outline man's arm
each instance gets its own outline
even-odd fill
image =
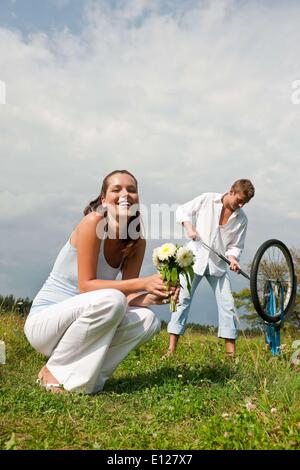
[[[201,207],[206,195],[203,194],[190,201],[178,207],[176,213],[176,221],[184,226],[188,237],[196,241],[199,236],[196,229],[193,225],[193,216],[197,214],[201,208]]]
[[[225,254],[231,263],[230,268],[233,271],[237,272],[240,270],[240,266],[238,262],[239,259],[243,250],[246,236],[247,228],[247,220],[246,216],[238,231],[234,233],[232,239],[230,243],[227,247]]]
[[[187,221],[186,221],[182,223],[186,231],[188,237],[195,241],[196,240],[200,238],[198,233],[196,229],[191,222]]]

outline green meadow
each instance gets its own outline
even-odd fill
[[[39,387],[35,382],[38,371],[45,362],[44,357],[34,351],[25,338],[23,332],[24,319],[15,313],[0,314],[0,338],[6,343],[6,364],[0,365],[0,448],[9,450],[30,449],[189,449],[300,449],[300,366],[290,359],[296,356],[295,341],[299,335],[288,325],[283,330],[281,356],[274,357],[265,349],[262,333],[246,336],[240,333],[236,358],[225,358],[223,341],[218,339],[213,331],[203,333],[190,327],[180,342],[176,356],[161,360],[167,346],[168,335],[165,329],[150,342],[131,352],[107,383],[103,392],[92,397],[74,393],[54,394]]]

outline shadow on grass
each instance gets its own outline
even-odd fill
[[[225,385],[227,381],[231,379],[235,374],[235,368],[231,365],[224,364],[224,365],[207,366],[192,370],[187,366],[165,366],[148,373],[140,373],[123,377],[119,379],[115,379],[113,378],[108,381],[104,389],[104,392],[108,392],[113,391],[117,393],[128,393],[154,387],[174,387],[178,383],[182,386],[192,385],[201,387],[213,384]]]

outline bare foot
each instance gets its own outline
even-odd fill
[[[44,386],[48,384],[55,384],[59,385],[59,383],[56,378],[52,375],[47,366],[43,366],[38,375],[38,379],[39,379],[42,386]],[[63,387],[64,386],[58,387],[54,387],[48,386],[50,387],[45,387],[47,391],[50,391],[54,393],[62,393],[66,391]]]
[[[235,357],[235,352],[233,351],[229,351],[231,352],[225,352],[225,358],[230,358],[234,359]]]
[[[175,354],[175,350],[168,349],[166,353],[161,357],[162,360],[170,357]]]
[[[44,371],[46,368],[46,366],[43,366],[41,370],[40,370],[38,374],[38,378],[41,379],[43,378]]]

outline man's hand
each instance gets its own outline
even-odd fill
[[[186,232],[188,237],[195,241],[200,239],[200,237],[196,229],[190,222],[186,221],[187,222],[183,222],[184,228],[185,226]]]
[[[236,258],[233,256],[228,256],[228,258],[231,264],[230,265],[230,270],[234,271],[235,272],[239,272],[241,268],[240,267],[239,263],[238,263]]]
[[[196,229],[192,230],[189,230],[187,233],[188,237],[195,241],[200,239],[199,235]]]

